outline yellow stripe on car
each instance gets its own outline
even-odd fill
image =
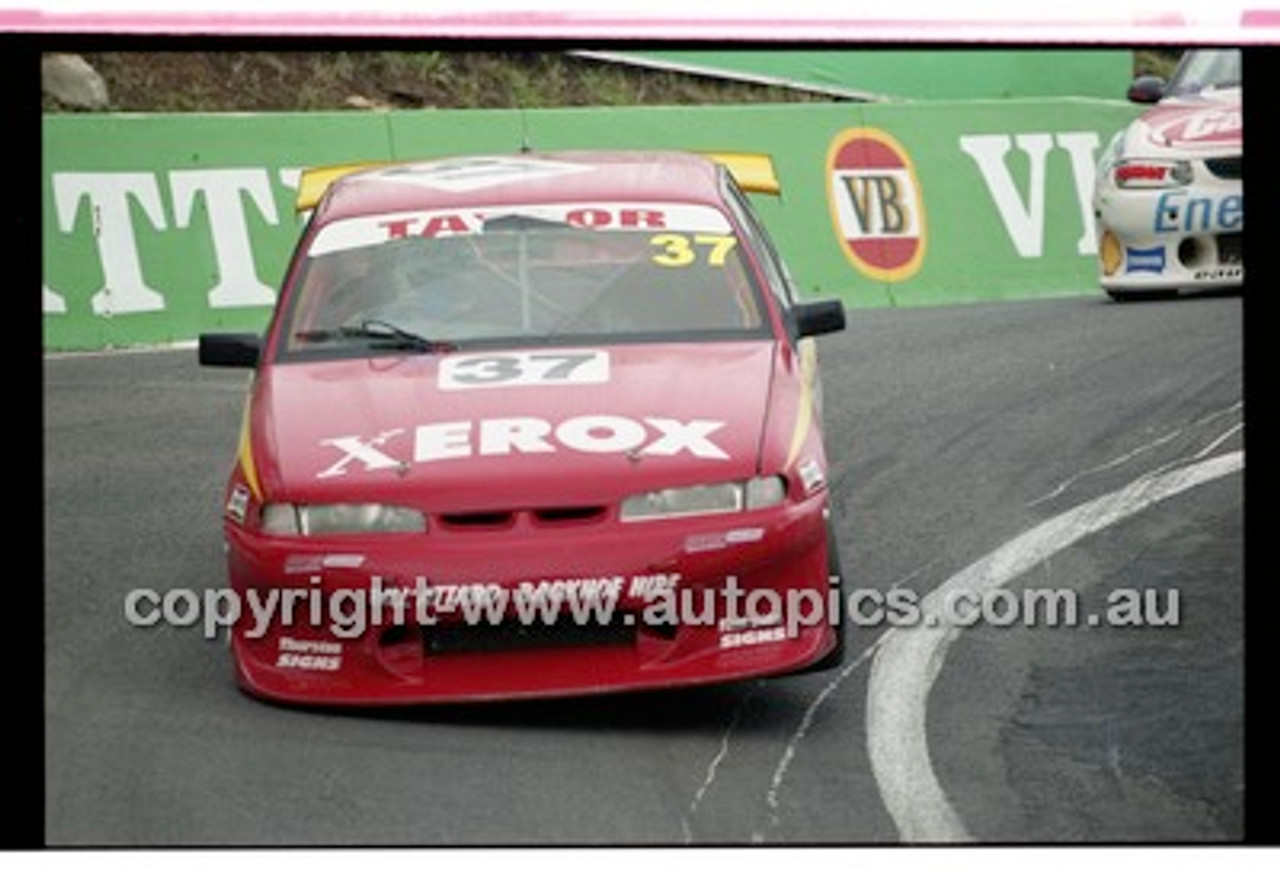
[[[797,414],[786,460],[784,464],[784,470],[790,469],[797,460],[813,424],[814,406],[814,389],[816,382],[816,346],[812,340],[802,340],[797,347],[801,373],[801,392],[797,406]]]
[[[252,494],[257,501],[262,501],[263,497],[252,454],[250,428],[250,405],[247,400],[245,407],[242,422],[237,456],[240,467]]]

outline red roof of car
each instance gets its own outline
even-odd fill
[[[488,205],[594,202],[663,201],[721,204],[716,163],[698,154],[665,151],[570,151],[562,152],[444,158],[378,167],[346,176],[333,183],[316,211],[321,223],[343,217]]]

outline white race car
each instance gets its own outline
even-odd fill
[[[1156,104],[1113,137],[1098,166],[1093,200],[1099,238],[1100,285],[1115,300],[1242,286],[1243,280],[1242,87],[1240,50],[1206,49],[1186,52],[1168,83],[1151,76],[1137,78],[1128,90],[1130,100]]]

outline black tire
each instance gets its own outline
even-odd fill
[[[1176,296],[1177,289],[1156,289],[1152,290],[1105,290],[1106,294],[1114,301],[1118,303],[1130,303],[1148,301],[1158,301]]]

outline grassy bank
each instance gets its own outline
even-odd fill
[[[81,54],[106,80],[112,111],[182,112],[187,111],[292,111],[356,109],[559,107],[602,105],[735,103],[828,100],[823,96],[792,89],[728,82],[700,76],[635,69],[558,52],[412,51],[218,51],[212,52],[89,52]],[[53,112],[64,110],[46,96],[43,109]]]
[[[141,112],[296,111],[347,109],[484,108],[828,101],[830,97],[801,90],[733,82],[689,74],[633,68],[555,51],[289,51],[122,51],[81,53],[106,81],[112,110]],[[1174,50],[1145,50],[1134,53],[1135,71],[1168,74],[1178,54]],[[68,111],[46,95],[42,104],[46,112]]]

